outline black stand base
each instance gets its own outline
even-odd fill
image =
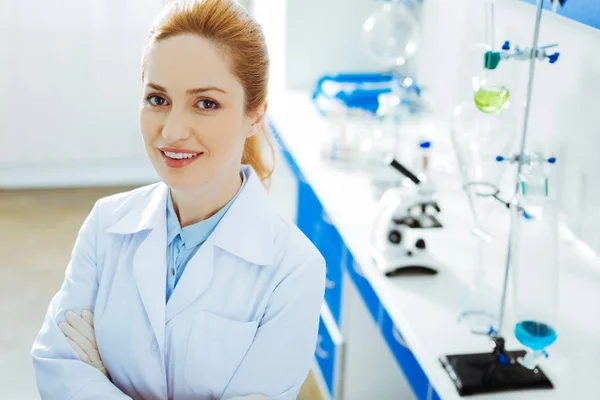
[[[526,355],[524,351],[503,352],[500,358],[494,352],[476,354],[450,355],[441,357],[440,361],[454,382],[459,394],[463,396],[478,394],[531,389],[553,389],[552,384],[539,367],[533,370],[525,368],[517,362],[517,358]]]

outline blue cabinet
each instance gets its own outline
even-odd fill
[[[334,322],[329,310],[325,304],[322,309],[319,325],[318,340],[315,352],[315,357],[323,380],[329,395],[330,399],[336,399],[341,397],[340,390],[343,345],[342,337],[337,326]]]
[[[439,399],[439,397],[431,385],[427,377],[420,366],[418,362],[408,347],[399,330],[395,327],[391,318],[384,308],[382,311],[382,324],[381,326],[382,334],[396,361],[403,372],[415,395],[420,400],[432,400]]]
[[[342,280],[342,254],[344,245],[342,239],[337,230],[322,207],[320,202],[310,185],[302,181],[298,181],[298,202],[297,225],[300,229],[318,249],[326,260],[327,276],[325,295],[325,301],[330,309],[335,322],[339,325],[341,312]]]

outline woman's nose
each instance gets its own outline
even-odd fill
[[[162,135],[165,140],[169,143],[174,143],[179,141],[188,139],[191,134],[191,129],[189,125],[186,121],[185,116],[178,112],[173,110],[169,115],[163,127],[162,131]]]

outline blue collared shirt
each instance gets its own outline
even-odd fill
[[[243,181],[240,189],[236,195],[222,208],[215,214],[207,219],[183,228],[181,227],[175,211],[170,193],[169,192],[167,203],[167,262],[166,301],[168,301],[184,271],[188,262],[196,252],[202,243],[204,243],[235,200],[245,185],[246,179],[245,174],[241,173]]]

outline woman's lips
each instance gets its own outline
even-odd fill
[[[194,162],[198,159],[204,154],[203,152],[195,153],[188,151],[171,151],[167,150],[159,149],[162,158],[164,162],[168,167],[173,168],[181,168],[186,166]],[[165,153],[186,154],[195,154],[194,156],[187,158],[173,158]]]

